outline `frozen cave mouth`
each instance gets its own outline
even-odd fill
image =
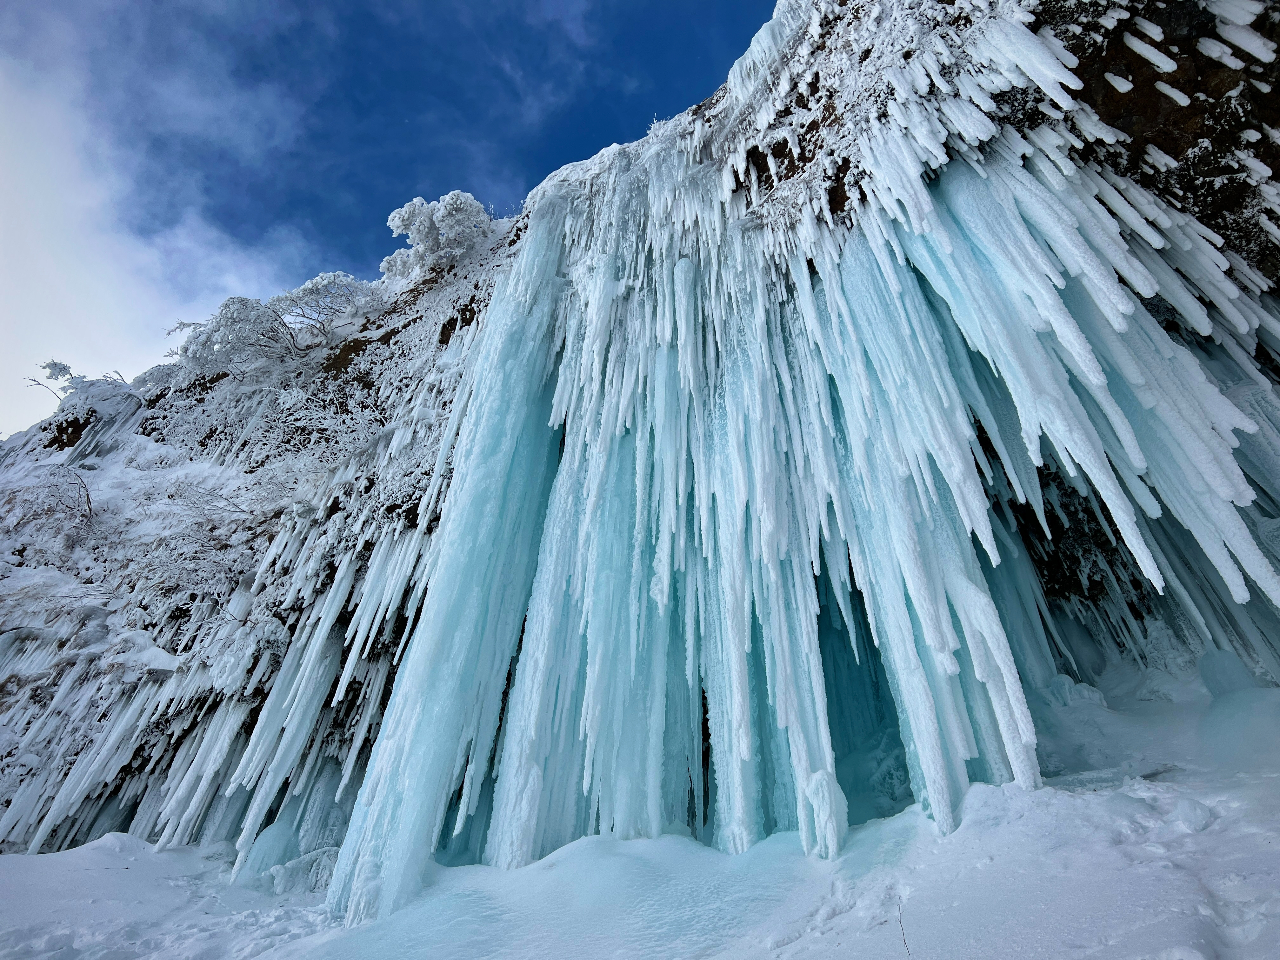
[[[0,851],[56,854],[123,832],[162,850],[215,850],[240,888],[304,889],[344,923],[387,922],[435,883],[571,859],[597,842],[677,843],[768,860],[783,846],[848,865],[865,838],[912,824],[960,850],[973,810],[1049,808],[1090,777],[1158,776],[1147,745],[1165,702],[1267,696],[1280,679],[1280,307],[1273,293],[1280,199],[1274,184],[1277,11],[1249,0],[1112,4],[923,3],[862,6],[784,0],[716,96],[629,143],[552,174],[512,220],[492,221],[468,194],[406,204],[388,223],[408,240],[374,284],[331,273],[265,303],[234,297],[164,365],[131,382],[70,378],[59,413],[0,447]],[[1144,738],[1108,740],[1127,723],[1115,700],[1145,717]]]

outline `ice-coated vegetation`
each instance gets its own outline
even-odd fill
[[[329,274],[268,304],[233,300],[164,367],[131,384],[77,385],[55,417],[2,448],[0,606],[0,843],[32,851],[65,847],[120,829],[165,845],[235,840],[240,876],[304,872],[348,923],[391,913],[415,894],[430,863],[523,866],[588,833],[628,838],[679,832],[736,853],[779,831],[798,831],[806,851],[834,857],[850,825],[898,811],[914,798],[944,834],[953,830],[971,782],[1037,787],[1055,760],[1037,755],[1037,725],[1049,704],[1101,698],[1090,682],[1120,658],[1148,668],[1180,668],[1211,652],[1210,673],[1280,681],[1280,405],[1275,394],[1280,314],[1268,274],[1278,194],[1247,136],[1233,155],[1245,203],[1228,218],[1235,248],[1197,217],[1174,158],[1110,125],[1082,98],[1072,37],[1106,34],[1150,75],[1106,73],[1107,96],[1186,81],[1151,11],[1048,3],[1041,21],[1012,0],[857,5],[783,0],[716,96],[630,143],[555,173],[531,194],[519,219],[494,223],[466,194],[410,203],[389,221],[411,244],[386,260],[377,285]],[[1274,49],[1253,26],[1263,4],[1184,1],[1215,32],[1193,54],[1256,85]]]
[[[430,204],[419,197],[389,215],[388,224],[395,236],[406,235],[409,246],[385,258],[381,265],[382,273],[390,280],[410,281],[426,276],[433,270],[443,270],[471,251],[491,230],[491,218],[482,205],[470,194],[456,190]]]

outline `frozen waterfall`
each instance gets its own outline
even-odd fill
[[[806,848],[827,856],[838,850],[847,825],[846,798],[836,775],[819,629],[820,593],[838,613],[835,642],[872,637],[894,698],[914,794],[947,832],[970,777],[1038,785],[1034,730],[1019,675],[1046,684],[1057,671],[1033,584],[1018,576],[1017,532],[987,494],[998,471],[1016,499],[1044,514],[1037,468],[1047,464],[1082,490],[1095,491],[1116,531],[1156,589],[1181,588],[1147,526],[1172,519],[1190,533],[1236,601],[1247,599],[1246,573],[1262,595],[1280,604],[1280,584],[1238,512],[1256,498],[1232,451],[1258,428],[1153,319],[1140,298],[1188,303],[1199,290],[1220,291],[1219,324],[1230,311],[1242,336],[1278,321],[1231,285],[1203,229],[1125,185],[1152,218],[1124,237],[1092,171],[1072,169],[1006,134],[979,169],[952,163],[910,197],[923,223],[868,203],[850,232],[832,230],[810,213],[787,235],[725,223],[718,179],[619,149],[605,167],[613,177],[603,198],[572,179],[541,188],[522,251],[491,305],[469,380],[452,487],[430,554],[427,591],[330,891],[331,905],[356,917],[396,908],[435,847],[488,821],[485,862],[518,867],[587,832],[650,837],[710,803],[708,840],[736,853],[774,830],[799,829]],[[714,798],[703,797],[701,734],[704,695],[714,769]],[[1180,277],[1155,251],[1176,250],[1197,273]],[[1265,392],[1270,423],[1280,411]]]

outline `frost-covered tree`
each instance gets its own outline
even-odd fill
[[[57,381],[58,380],[71,380],[73,376],[71,369],[69,365],[55,360],[51,360],[40,367],[46,371],[46,379]]]
[[[52,419],[42,426],[42,430],[52,432],[51,444],[59,446],[77,436],[95,419],[115,415],[130,405],[138,403],[138,395],[133,386],[116,370],[95,379],[74,373],[68,364],[51,359],[40,367],[47,372],[45,379],[59,383],[57,391],[34,378],[29,378],[30,383],[44,387],[59,397],[59,406]]]
[[[469,193],[456,190],[429,204],[421,196],[393,212],[387,221],[395,236],[407,235],[409,246],[382,260],[381,269],[388,279],[411,281],[425,275],[433,268],[455,262],[471,250],[491,230],[491,218],[483,206]]]
[[[334,341],[336,328],[346,319],[363,310],[375,307],[380,300],[375,285],[340,272],[322,274],[293,290],[264,301],[234,296],[223,303],[213,318],[203,324],[181,325],[192,330],[177,352],[183,363],[196,372],[204,374],[226,372],[238,375],[259,364],[297,357],[316,347],[330,346]]]
[[[265,305],[293,330],[308,333],[317,341],[327,344],[333,340],[335,324],[362,309],[376,306],[379,299],[375,285],[342,272],[331,272],[321,274],[292,291],[274,297]]]
[[[281,318],[260,301],[242,297],[233,297],[225,300],[215,315],[207,322],[195,325],[177,353],[184,364],[195,372],[203,374],[226,372],[238,374],[262,361],[282,359],[301,351],[296,335]]]

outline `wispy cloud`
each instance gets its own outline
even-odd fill
[[[114,368],[131,377],[160,360],[171,345],[163,336],[176,320],[203,320],[227,295],[266,295],[306,279],[309,243],[284,229],[249,239],[234,238],[208,220],[202,182],[189,166],[166,163],[154,148],[194,142],[243,163],[261,163],[290,140],[299,115],[295,105],[272,89],[235,81],[227,64],[207,49],[194,48],[187,66],[146,78],[144,61],[104,64],[106,42],[124,37],[116,54],[128,58],[137,33],[126,8],[84,3],[94,16],[76,18],[61,7],[46,14],[20,3],[0,15],[0,197],[0,332],[7,348],[0,352],[0,436],[27,426],[51,411],[54,398],[24,382],[53,356],[92,376]],[[139,83],[152,88],[139,96]]]
[[[719,0],[691,7],[669,0],[638,6],[610,0],[363,0],[357,5],[333,0],[0,0],[0,337],[0,434],[25,426],[47,411],[48,394],[20,383],[53,355],[90,374],[117,367],[128,376],[139,372],[172,346],[161,334],[178,319],[201,319],[227,294],[268,295],[326,269],[345,269],[368,277],[395,243],[384,226],[387,213],[416,195],[434,197],[460,187],[507,214],[555,166],[589,156],[610,142],[640,136],[655,112],[666,116],[709,93],[748,40],[752,17],[766,17],[773,0]]]
[[[557,24],[562,28],[566,36],[580,46],[590,46],[595,38],[589,27],[588,18],[594,5],[590,0],[538,0],[529,6],[527,15],[531,21]]]
[[[0,12],[0,50],[46,77],[55,76],[78,83],[82,97],[104,124],[130,130],[130,148],[138,153],[164,139],[187,138],[246,163],[258,163],[297,139],[304,107],[296,93],[256,75],[252,61],[255,45],[267,49],[297,21],[288,3],[270,4],[267,13],[246,9],[234,16],[235,3],[179,2],[163,6],[126,0],[73,0],[55,5],[17,0]],[[326,29],[312,30],[310,37],[325,37]]]

